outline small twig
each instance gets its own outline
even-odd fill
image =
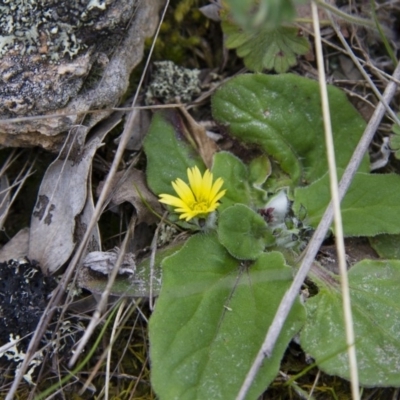
[[[370,71],[376,75],[380,80],[384,81],[394,80],[393,76],[388,74],[377,67],[370,62],[362,59],[356,56],[349,46],[350,52],[338,46],[334,43],[323,38],[321,38],[322,42],[326,45],[334,49],[339,52],[352,58],[354,57],[358,60],[361,67],[363,66],[368,67]],[[301,28],[307,34],[312,36],[314,35],[312,31],[308,29],[305,25],[296,25]],[[335,79],[335,82],[342,82],[339,79]],[[348,80],[345,81],[348,82]]]
[[[375,23],[368,19],[358,17],[352,14],[348,14],[348,13],[342,11],[336,7],[323,0],[315,0],[316,3],[327,12],[329,11],[345,21],[356,25],[367,27],[374,30],[377,30]]]
[[[156,231],[155,231],[151,245],[150,266],[150,277],[149,298],[149,307],[152,312],[154,308],[153,299],[153,285],[154,273],[155,259],[157,248],[157,243],[160,229],[168,213],[169,212],[165,212],[157,226]]]
[[[372,17],[376,26],[376,28],[387,52],[394,66],[398,65],[397,64],[397,60],[392,48],[391,47],[388,41],[376,14],[376,9],[375,0],[370,0],[371,10]]]
[[[109,347],[112,347],[118,338],[122,330],[120,326],[125,326],[128,320],[131,320],[131,317],[134,311],[139,308],[140,298],[138,302],[133,300],[129,307],[126,308],[126,310],[121,318],[120,323],[119,329],[116,331],[115,335],[112,340],[107,347],[98,358],[96,364],[91,369],[89,377],[86,380],[82,387],[79,391],[78,394],[82,396],[83,394],[92,384],[93,379],[96,377],[104,363],[104,359],[108,356]],[[98,395],[98,398],[102,398],[104,390],[104,386],[102,390]],[[134,307],[132,307],[132,302],[134,305]]]
[[[19,117],[3,119],[0,119],[0,125],[23,122],[32,121],[52,119],[59,118],[64,118],[67,116],[83,116],[88,114],[92,114],[103,113],[106,111],[124,112],[128,111],[129,112],[136,110],[150,110],[154,109],[175,108],[179,108],[186,103],[172,103],[170,104],[165,104],[153,105],[141,106],[121,107],[115,107],[105,108],[98,110],[87,110],[79,112],[75,111],[53,114],[23,117]]]
[[[15,156],[16,150],[15,148],[14,148],[7,158],[3,165],[1,167],[0,172],[0,176],[2,176],[13,163],[19,158],[22,153],[21,151],[16,155]]]
[[[332,223],[333,211],[332,203],[329,204],[305,252],[304,258],[291,286],[285,294],[280,304],[260,350],[247,375],[238,395],[237,400],[244,399],[253,381],[265,358],[270,356],[287,317],[306,277],[318,251]],[[339,185],[339,199],[343,198],[372,140],[382,118],[385,112],[385,107],[382,102],[379,102],[363,134],[343,175]],[[390,102],[396,92],[397,84],[392,80],[388,85],[383,95],[383,99],[386,104]],[[393,73],[394,80],[400,79],[400,62]]]
[[[25,182],[34,172],[32,171],[34,167],[36,162],[36,157],[31,163],[28,169],[27,169],[29,161],[31,160],[27,160],[12,184],[5,190],[10,191],[15,187],[17,188],[13,194],[12,198],[8,202],[7,208],[4,212],[0,217],[0,229],[3,229],[4,223],[8,215],[9,210],[10,210],[12,205],[16,199]],[[8,196],[5,196],[0,204],[0,208],[2,208]],[[0,195],[3,194],[4,190],[0,192]],[[2,176],[1,172],[0,176]]]
[[[328,13],[328,18],[330,18],[331,22],[336,34],[343,46],[347,51],[349,56],[357,67],[357,68],[364,78],[368,83],[370,85],[371,89],[379,100],[384,106],[389,115],[392,117],[394,122],[400,127],[400,120],[393,111],[379,91],[374,83],[370,77],[366,72],[352,50],[343,36],[341,31],[332,17]]]
[[[319,370],[318,370],[317,374],[313,383],[312,387],[310,391],[309,396],[307,400],[310,400],[311,399],[316,386],[320,377],[320,375],[321,371]]]
[[[71,369],[82,352],[84,347],[87,343],[93,333],[101,318],[101,316],[107,305],[109,296],[110,293],[115,280],[118,274],[119,268],[123,261],[129,241],[133,235],[132,234],[135,227],[136,222],[136,218],[133,217],[128,228],[128,231],[121,246],[119,254],[116,262],[111,273],[108,278],[107,284],[101,295],[100,299],[95,310],[88,326],[85,330],[85,332],[83,336],[80,340],[74,353],[68,365]]]
[[[106,374],[104,399],[107,400],[109,399],[109,386],[111,377],[110,375],[111,363],[111,359],[114,341],[117,328],[118,328],[121,321],[121,316],[123,313],[124,308],[126,304],[126,299],[123,299],[121,303],[118,308],[118,312],[117,313],[114,321],[110,339],[110,344],[107,350]]]

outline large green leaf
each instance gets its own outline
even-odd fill
[[[152,367],[152,383],[157,396],[162,400],[185,400],[234,399],[257,353],[280,302],[292,280],[292,271],[284,262],[283,256],[279,252],[263,253],[253,265],[245,267],[229,255],[223,246],[219,244],[215,235],[198,234],[189,239],[186,245],[179,252],[165,260],[163,264],[163,283],[155,311],[150,320],[150,351]],[[281,359],[288,343],[304,322],[304,308],[296,301],[270,359],[266,359],[248,395],[247,399],[256,399],[276,376]]]
[[[260,147],[270,156],[279,162],[281,168],[290,175],[295,184],[312,182],[322,176],[328,170],[325,152],[324,132],[318,82],[290,74],[270,75],[255,74],[253,75],[242,75],[232,79],[220,88],[213,97],[212,106],[215,119],[227,126],[231,135],[246,143]],[[337,161],[338,167],[345,168],[365,127],[365,122],[349,102],[343,92],[329,85],[328,90]],[[369,163],[366,156],[360,169],[366,173],[369,169]]]
[[[365,260],[354,265],[349,272],[349,279],[356,343],[357,361],[360,383],[366,386],[400,386],[400,292],[399,288],[400,280],[400,261],[377,261]],[[308,315],[307,322],[301,334],[301,347],[315,359],[319,367],[329,374],[336,375],[349,379],[349,369],[346,349],[345,332],[341,293],[338,286],[319,282],[319,294],[306,301],[306,307]]]
[[[400,233],[400,176],[396,174],[371,174],[357,173],[341,205],[344,231],[346,236],[373,236],[383,233],[395,234]],[[330,199],[329,178],[326,174],[323,178],[304,188],[298,188],[295,192],[295,197],[294,210],[298,211],[302,205],[307,211],[306,223],[314,227],[317,226]]]
[[[202,172],[206,168],[200,157],[191,144],[189,144],[181,130],[182,124],[180,120],[179,114],[174,111],[168,112],[159,112],[154,115],[147,135],[143,144],[147,159],[147,167],[146,172],[148,184],[152,191],[157,194],[166,193],[176,195],[171,186],[171,182],[179,178],[187,182],[187,168],[197,165]]]

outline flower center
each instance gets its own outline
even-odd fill
[[[193,204],[192,209],[194,211],[200,213],[204,212],[205,214],[209,208],[207,202],[203,201],[201,202],[197,202]]]

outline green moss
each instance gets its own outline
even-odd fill
[[[198,0],[177,0],[171,2],[165,20],[161,26],[160,35],[157,41],[152,59],[157,61],[160,60],[169,60],[174,62],[175,64],[199,68],[202,67],[201,62],[196,54],[200,54],[204,51],[202,44],[207,36],[210,22],[198,9],[204,3]],[[152,40],[148,40],[145,46],[150,46]]]

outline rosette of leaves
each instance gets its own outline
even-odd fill
[[[267,194],[262,187],[270,171],[270,165],[265,156],[256,157],[248,166],[229,152],[215,153],[212,169],[214,176],[223,178],[227,194],[220,200],[218,228],[214,231],[199,233],[191,236],[183,247],[162,262],[163,276],[162,288],[150,321],[150,335],[152,370],[152,384],[159,399],[234,398],[262,342],[266,330],[270,324],[282,297],[292,282],[293,271],[278,251],[269,251],[275,242],[275,238],[263,217],[256,211]],[[178,177],[185,179],[186,169],[195,165],[204,171],[204,164],[192,144],[183,133],[175,111],[158,112],[154,117],[144,144],[147,160],[147,183],[157,195],[168,191],[172,181]],[[249,399],[258,397],[278,373],[281,359],[290,341],[304,323],[305,318],[304,307],[297,301],[291,313],[272,357],[264,363],[264,368],[252,386]]]
[[[290,255],[288,249],[281,247],[269,221],[269,201],[277,188],[287,187],[293,210],[306,226],[316,227],[330,198],[318,84],[311,80],[288,74],[274,76],[251,74],[237,77],[224,84],[213,97],[213,114],[226,133],[243,144],[243,149],[255,150],[253,159],[239,158],[228,152],[219,152],[213,155],[212,173],[223,179],[226,195],[222,198],[215,230],[192,235],[180,250],[162,261],[163,282],[156,308],[150,322],[150,337],[153,387],[160,399],[181,398],[235,398],[283,296],[292,281],[293,270],[287,265]],[[360,381],[361,385],[400,386],[399,351],[398,331],[400,324],[398,285],[400,278],[400,266],[397,260],[363,260],[352,267],[349,276]],[[318,293],[305,303],[307,315],[299,301],[295,303],[271,357],[265,361],[246,398],[256,399],[276,376],[281,358],[291,338],[299,329],[302,348],[315,359],[318,366],[329,374],[349,378],[339,277],[326,271],[312,270],[310,277],[318,288]],[[380,233],[395,235],[400,233],[400,176],[392,174],[369,174],[369,159],[365,157],[348,193],[342,203],[344,230],[347,236],[375,236]],[[176,177],[185,175],[186,168],[195,165],[204,169],[204,165],[191,144],[180,132],[181,126],[169,113],[156,114],[145,143],[149,187],[159,195]],[[338,169],[340,176],[365,128],[365,122],[339,89],[330,86],[328,91]]]

